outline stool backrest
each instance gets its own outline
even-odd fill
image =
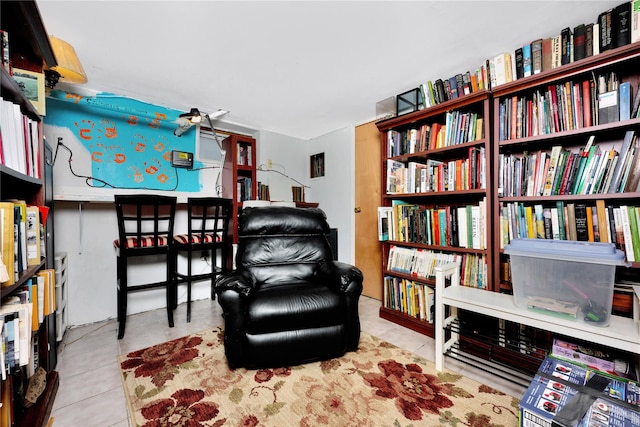
[[[175,214],[177,198],[172,196],[152,195],[114,195],[118,222],[120,250],[144,250],[164,246],[168,246],[173,236]]]
[[[201,198],[188,198],[188,234],[191,236],[190,241],[201,242],[207,241],[207,236],[217,236],[216,242],[225,242],[230,239],[229,232],[229,225],[233,212],[233,208],[231,199],[207,197]]]

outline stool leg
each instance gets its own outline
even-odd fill
[[[192,275],[192,256],[193,252],[190,247],[188,250],[187,263],[188,261],[187,274],[187,322],[190,322],[191,318],[191,297]]]
[[[174,273],[173,264],[173,254],[171,250],[167,251],[166,274],[166,299],[167,311],[169,327],[174,327],[173,311],[174,309],[174,286],[173,271]]]
[[[216,270],[217,256],[217,252],[218,252],[216,248],[212,248],[211,251],[211,300],[215,300],[215,288]]]
[[[118,331],[118,339],[123,339],[125,332],[127,305],[127,267],[126,256],[117,256],[117,309]]]

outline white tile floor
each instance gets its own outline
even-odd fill
[[[221,310],[217,301],[201,300],[192,303],[192,322],[186,323],[186,305],[180,305],[175,313],[175,328],[168,328],[165,309],[160,309],[129,316],[125,338],[117,341],[116,332],[117,324],[114,320],[68,329],[59,350],[57,370],[60,377],[60,386],[52,411],[55,427],[105,427],[110,426],[125,427],[129,426],[125,399],[117,362],[117,355],[132,351],[222,324]],[[433,361],[434,341],[430,338],[380,318],[378,314],[380,301],[362,296],[360,304],[360,317],[362,330],[415,353]],[[448,358],[445,366],[469,377],[488,384],[515,397],[520,397],[524,391],[523,387],[466,366]]]

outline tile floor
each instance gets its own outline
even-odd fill
[[[200,300],[192,303],[192,322],[186,323],[186,306],[182,303],[175,312],[175,328],[168,328],[165,309],[160,309],[134,315],[128,317],[126,335],[122,340],[117,340],[115,319],[94,324],[72,328],[67,331],[59,348],[57,371],[60,377],[60,384],[51,415],[54,419],[53,427],[125,427],[129,426],[125,398],[117,363],[117,355],[132,351],[222,324],[221,310],[216,301]],[[378,314],[380,301],[362,296],[360,304],[360,317],[362,330],[431,360],[434,353],[434,343],[432,339],[380,318]],[[510,381],[500,379],[451,359],[447,358],[445,366],[516,397],[520,397],[525,389]]]

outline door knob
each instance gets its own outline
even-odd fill
[[[355,213],[359,213],[361,212],[361,208],[360,207],[356,207],[355,209],[354,207],[354,211]]]

